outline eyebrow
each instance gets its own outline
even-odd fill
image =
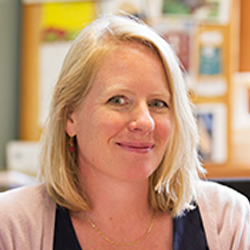
[[[123,86],[115,85],[116,86],[112,85],[114,86],[109,86],[109,87],[105,89],[104,95],[107,94],[117,91],[119,91],[132,94],[133,95],[135,95],[133,91],[132,91],[128,88]],[[172,98],[171,94],[168,90],[164,90],[162,91],[158,91],[154,92],[153,91],[151,95],[156,97],[162,97],[160,96],[167,98],[171,103]]]
[[[106,88],[107,91],[116,91],[116,90],[129,92],[133,93],[134,92],[130,90],[130,88],[118,85],[120,84],[118,83],[119,84],[112,85]],[[154,92],[155,95],[163,95],[161,94],[168,95],[170,98],[171,96],[170,91],[163,89],[165,90],[159,91]]]
[[[153,95],[164,95],[169,97],[170,99],[171,97],[171,95],[169,91],[165,90],[161,91],[158,91],[153,93]]]

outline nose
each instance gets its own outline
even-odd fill
[[[150,111],[147,104],[141,104],[136,107],[132,113],[132,116],[130,121],[128,127],[131,132],[137,132],[147,134],[154,130],[155,126],[155,122],[151,115]]]

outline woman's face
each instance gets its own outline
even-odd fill
[[[78,154],[78,162],[82,173],[86,176],[90,176],[94,174],[99,177],[104,176],[130,181],[137,180],[144,180],[150,176],[158,166],[162,159],[166,150],[172,127],[171,114],[171,97],[163,66],[157,55],[145,46],[135,43],[127,42],[110,52],[105,58],[94,80],[92,88],[83,103],[78,109],[71,113],[66,124],[66,132],[71,136],[76,136],[77,140]]]

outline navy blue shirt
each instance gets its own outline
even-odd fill
[[[183,216],[175,218],[174,219],[173,246],[173,250],[209,250],[202,221],[199,210],[198,205],[194,210],[185,212]],[[54,235],[54,241],[53,250],[82,250],[79,243],[72,224],[69,214],[68,210],[58,206],[56,210],[55,228]]]

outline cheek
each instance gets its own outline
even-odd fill
[[[93,115],[89,125],[90,128],[95,131],[95,134],[107,142],[115,135],[119,133],[124,127],[124,121],[118,113],[112,112],[98,112],[98,115],[97,113]]]
[[[106,111],[101,112],[99,122],[103,124],[100,125],[105,126],[105,127],[115,131],[123,129],[131,118],[129,114],[121,113],[123,112],[112,111],[108,111],[104,110]]]
[[[161,140],[166,143],[167,143],[170,137],[172,130],[172,124],[171,119],[163,119],[159,121],[157,125],[157,133],[160,139]]]

